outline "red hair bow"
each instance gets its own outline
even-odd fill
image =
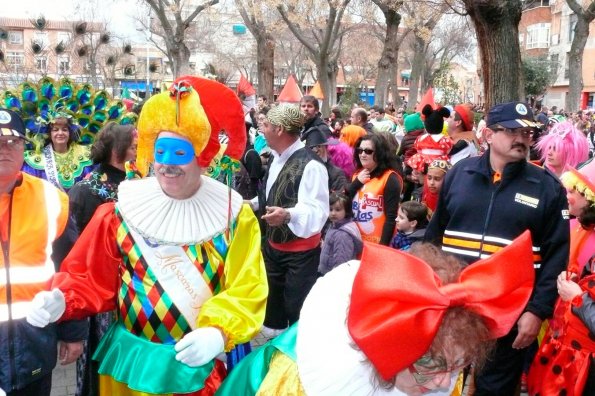
[[[373,364],[383,378],[387,380],[415,362],[428,351],[448,309],[460,306],[481,316],[488,327],[493,338],[500,337],[508,333],[525,307],[533,289],[534,275],[532,248],[530,233],[526,231],[510,245],[487,258],[467,266],[460,274],[457,282],[444,285],[429,265],[417,257],[389,248],[377,245],[366,245],[363,252],[360,267],[354,281],[348,318],[348,328],[352,338]]]

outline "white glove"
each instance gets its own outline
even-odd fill
[[[43,327],[58,320],[63,314],[65,310],[65,299],[63,293],[58,289],[56,288],[51,291],[43,291],[36,294],[31,304],[31,308],[26,317],[27,322],[33,326],[38,327]]]
[[[206,327],[196,329],[184,336],[180,341],[175,344],[174,348],[177,353],[175,359],[191,367],[199,367],[213,360],[216,356],[224,351],[224,340],[220,330],[213,327]]]

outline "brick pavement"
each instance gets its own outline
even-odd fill
[[[72,363],[68,365],[63,366],[58,363],[56,367],[53,372],[51,396],[72,396],[75,394],[76,386],[76,363]]]

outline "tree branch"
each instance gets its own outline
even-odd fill
[[[302,44],[311,54],[311,55],[315,57],[318,51],[316,49],[305,37],[303,33],[294,23],[290,21],[282,5],[279,5],[276,7],[282,18],[288,27],[295,36]]]
[[[198,14],[208,7],[215,5],[219,3],[219,0],[209,0],[196,8],[183,22],[185,26],[188,26],[194,19]]]

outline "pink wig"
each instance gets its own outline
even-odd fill
[[[348,181],[351,181],[352,176],[355,170],[355,166],[353,162],[353,148],[346,143],[332,138],[329,141],[328,149],[330,160],[333,164],[342,169],[346,175]]]
[[[579,130],[569,121],[564,121],[554,125],[547,135],[540,137],[536,145],[542,161],[545,163],[548,150],[551,146],[557,152],[559,152],[561,161],[564,165],[564,171],[571,167],[576,168],[577,165],[587,160],[589,151],[588,141],[584,133]]]

